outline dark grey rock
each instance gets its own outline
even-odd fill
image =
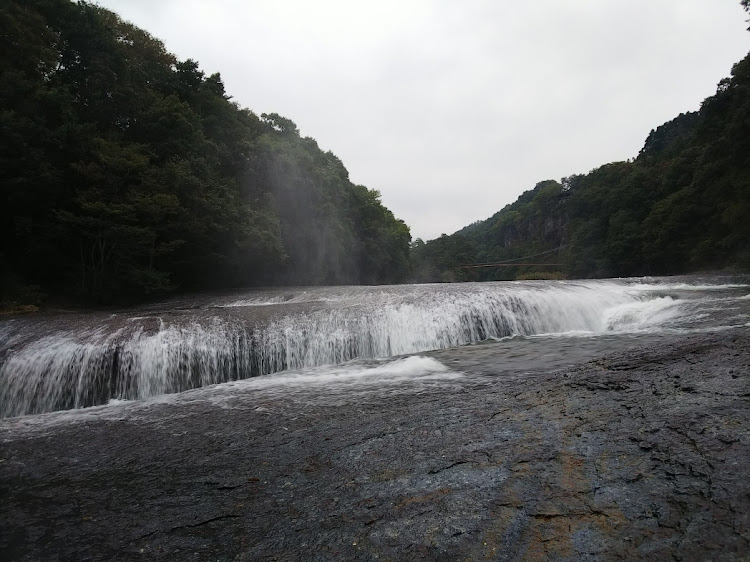
[[[430,355],[467,374],[463,379],[428,385],[375,390],[350,399],[313,389],[281,395],[241,395],[224,407],[199,399],[151,405],[117,418],[77,416],[51,424],[48,417],[8,419],[0,423],[0,558],[6,560],[618,560],[622,559],[737,560],[750,558],[750,336],[745,329],[711,335],[664,339],[555,372],[500,372],[496,347],[480,346],[435,352]]]

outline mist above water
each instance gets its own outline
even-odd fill
[[[4,417],[104,404],[111,400],[134,400],[283,371],[342,364],[361,358],[386,358],[518,336],[561,335],[568,337],[709,330],[750,322],[750,285],[717,279],[687,279],[676,282],[670,279],[422,285],[379,287],[329,287],[256,291],[218,297],[204,296],[179,300],[120,314],[75,314],[21,318],[0,323],[0,416]],[[315,369],[319,377],[326,370]]]

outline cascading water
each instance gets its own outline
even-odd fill
[[[45,319],[16,319],[0,324],[0,417],[90,406],[116,399],[137,399],[286,370],[343,363],[356,358],[382,358],[456,346],[509,336],[576,332],[590,334],[661,328],[684,313],[684,299],[662,294],[669,287],[613,281],[545,282],[326,288],[257,292],[232,300],[205,302],[187,310],[164,305],[141,316],[64,315]]]

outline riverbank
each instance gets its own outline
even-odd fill
[[[419,383],[372,384],[350,396],[319,385],[279,392],[242,392],[90,410],[90,415],[59,413],[0,421],[0,557],[6,560],[93,559],[220,560],[470,560],[746,559],[750,551],[750,339],[746,328],[705,335],[666,338],[554,372],[508,372],[500,368],[503,359],[491,344],[427,353],[454,371]]]

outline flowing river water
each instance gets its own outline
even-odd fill
[[[353,287],[283,288],[192,296],[118,312],[50,313],[6,319],[0,322],[0,418],[153,399],[197,388],[227,396],[241,387],[245,392],[272,388],[288,393],[312,383],[327,385],[339,392],[355,385],[372,385],[404,380],[439,380],[461,376],[427,351],[483,345],[494,354],[494,372],[552,370],[626,345],[634,339],[661,338],[696,332],[712,332],[734,327],[750,327],[750,278],[735,276],[690,276],[586,281],[540,281]]]

